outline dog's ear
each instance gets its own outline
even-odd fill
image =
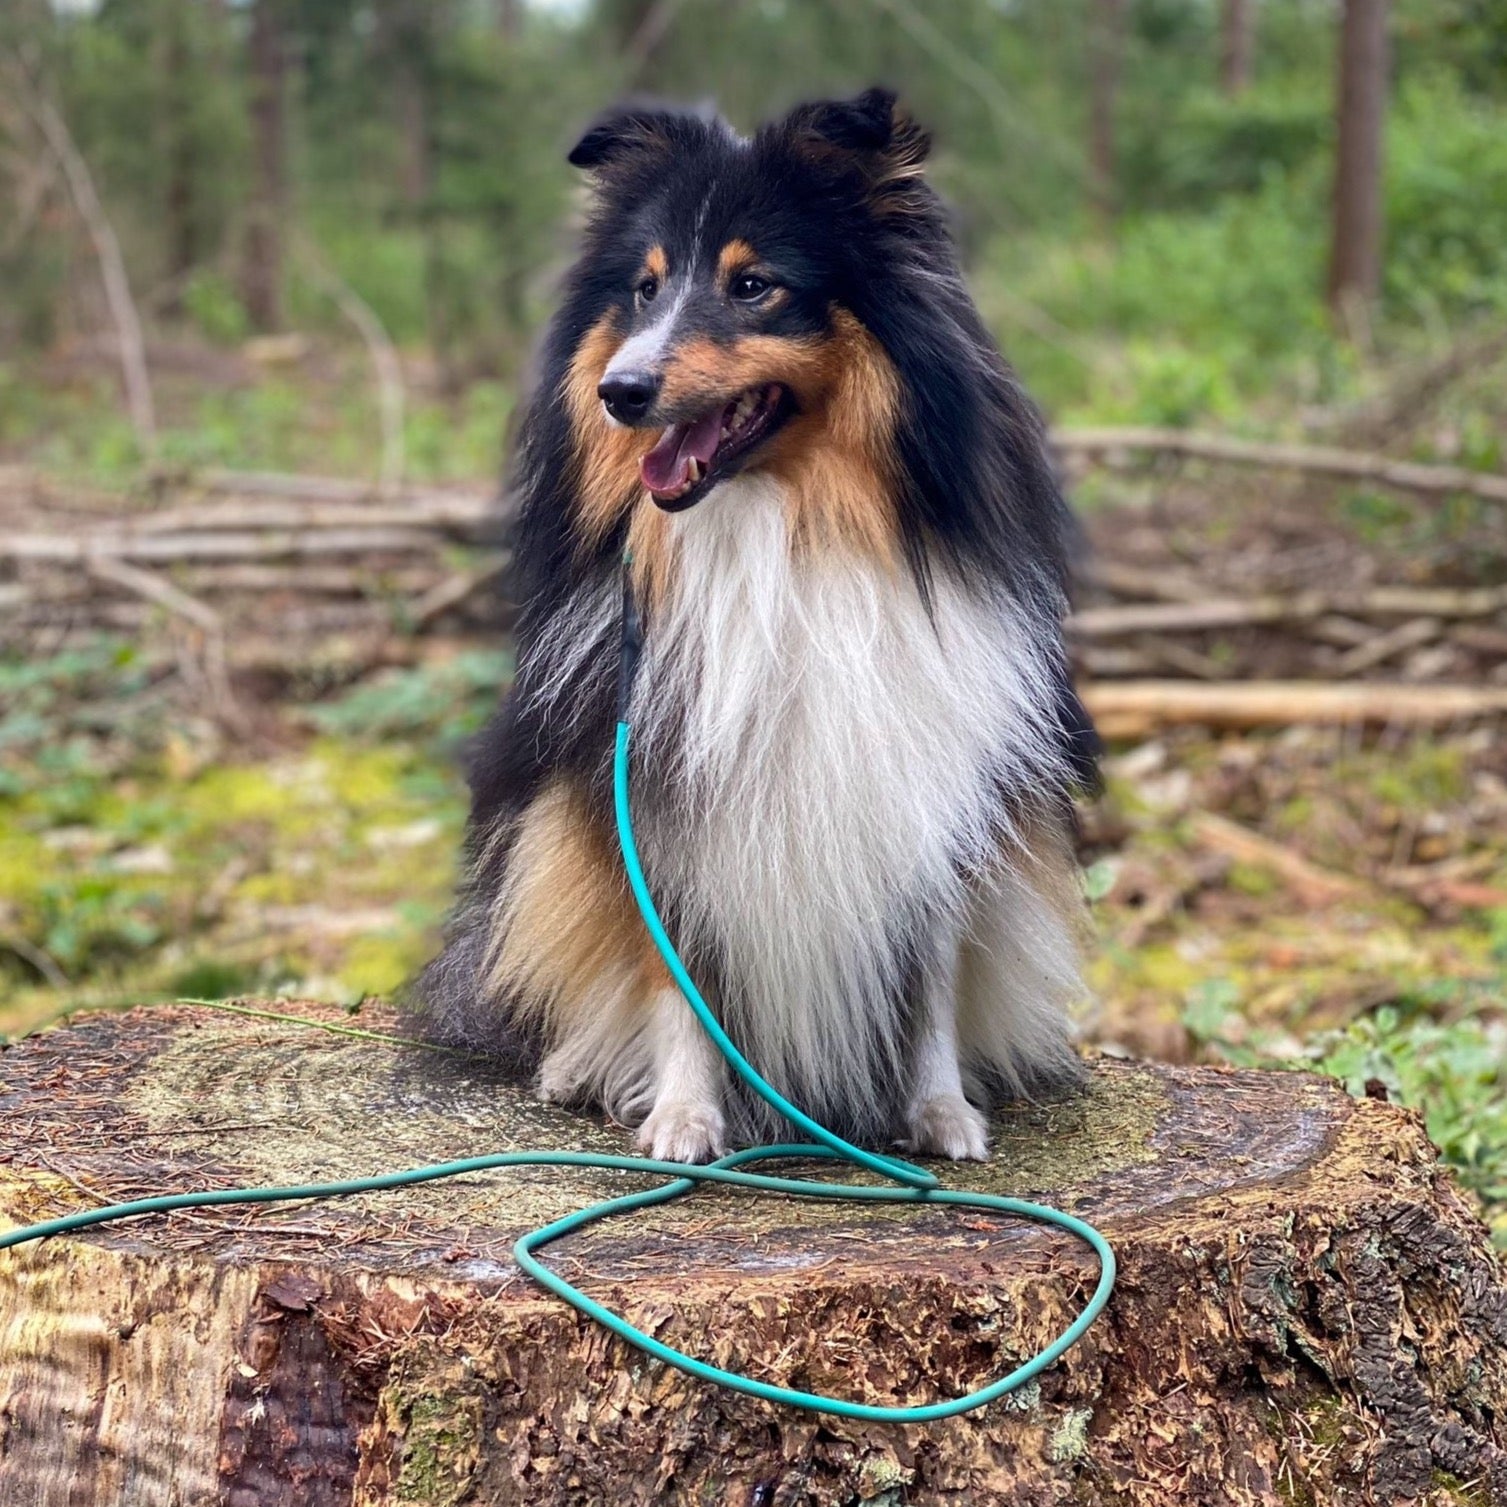
[[[568,160],[571,165],[598,173],[651,153],[670,151],[678,145],[688,144],[692,135],[705,135],[707,123],[704,113],[666,105],[650,100],[630,100],[613,107],[597,118],[569,153]]]
[[[907,181],[919,178],[931,146],[929,135],[898,105],[894,91],[875,87],[849,100],[823,101],[799,106],[783,121],[783,128],[795,151],[818,160],[850,159],[865,174],[875,198],[885,198]]]

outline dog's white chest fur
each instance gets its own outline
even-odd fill
[[[898,1070],[904,1034],[897,1016],[908,970],[926,970],[961,924],[966,899],[963,874],[997,855],[1005,818],[1001,790],[1031,786],[1056,767],[1057,754],[1041,710],[1053,706],[1051,649],[1009,605],[938,571],[929,615],[908,570],[832,549],[792,552],[782,494],[769,479],[752,475],[728,483],[676,521],[674,584],[652,618],[634,698],[636,764],[661,793],[641,834],[651,883],[672,905],[684,941],[700,941],[723,960],[722,1010],[746,1052],[778,1085],[820,1103],[847,1098],[881,1065]]]

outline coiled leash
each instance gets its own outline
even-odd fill
[[[600,1202],[520,1237],[512,1249],[519,1266],[534,1280],[639,1349],[695,1377],[766,1400],[829,1415],[879,1422],[920,1423],[962,1414],[1007,1395],[1050,1366],[1080,1338],[1106,1306],[1115,1281],[1115,1257],[1107,1241],[1094,1227],[1064,1212],[1006,1196],[944,1189],[935,1175],[918,1165],[856,1147],[811,1119],[762,1078],[723,1030],[686,970],[658,915],[640,864],[629,807],[630,735],[628,704],[642,636],[625,562],[623,631],[618,684],[619,709],[614,756],[614,800],[618,835],[627,876],[645,925],[687,1003],[739,1079],[815,1143],[784,1143],[741,1150],[703,1166],[636,1157],[564,1152],[515,1152],[476,1157],[370,1177],[292,1187],[226,1189],[153,1197],[74,1214],[0,1234],[0,1250],[111,1221],[177,1210],[337,1197],[411,1186],[439,1179],[515,1166],[569,1166],[650,1174],[670,1179],[661,1186]],[[790,1196],[854,1202],[945,1204],[1012,1215],[1060,1227],[1087,1243],[1099,1258],[1100,1274],[1095,1290],[1077,1319],[1052,1343],[1005,1376],[965,1396],[919,1406],[870,1405],[774,1385],[706,1363],[654,1339],[573,1286],[538,1260],[534,1252],[588,1225],[683,1197],[702,1183],[718,1183]],[[881,1186],[782,1177],[740,1170],[749,1165],[790,1159],[838,1161],[866,1168],[889,1182]]]

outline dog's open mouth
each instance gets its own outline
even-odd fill
[[[778,383],[752,389],[687,423],[670,425],[641,462],[641,478],[657,504],[668,511],[682,511],[699,501],[721,480],[732,474],[757,444],[764,440],[792,410],[787,390]]]

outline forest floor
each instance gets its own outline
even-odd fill
[[[189,656],[146,652],[174,632],[163,613],[83,629],[59,607],[52,625],[7,631],[0,648],[0,1031],[13,1037],[76,1011],[150,999],[260,994],[359,1002],[396,991],[432,948],[448,902],[465,810],[459,757],[511,670],[504,632],[485,610],[419,632],[397,612],[390,631],[413,649],[402,664],[233,668],[235,717],[227,718]],[[1425,1109],[1431,1130],[1507,1242],[1507,750],[1494,721],[1468,719],[1430,728],[1297,725],[1284,729],[1161,728],[1109,746],[1104,793],[1082,807],[1082,849],[1098,935],[1083,1033],[1091,1049],[1163,1058],[1320,1065],[1360,1091],[1389,1092]],[[1500,517],[1483,507],[1156,463],[1078,477],[1089,547],[1079,607],[1324,595],[1348,606],[1240,626],[1079,633],[1073,642],[1083,676],[1473,685],[1507,684],[1507,611],[1454,611],[1450,593],[1496,591],[1504,581]],[[251,594],[232,631],[272,637],[301,611],[296,592],[273,584]],[[374,568],[362,609],[388,611],[390,577]]]

